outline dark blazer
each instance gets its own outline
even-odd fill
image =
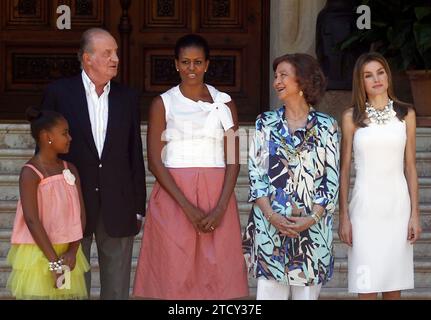
[[[57,80],[49,85],[46,89],[41,108],[54,110],[60,113],[67,119],[72,139],[69,153],[61,156],[64,160],[69,161],[75,165],[79,172],[86,211],[86,227],[84,235],[89,236],[94,232],[99,215],[102,217],[106,231],[111,237],[121,237],[132,236],[138,232],[136,213],[145,214],[146,195],[145,172],[142,148],[138,94],[132,90],[113,81],[110,85],[107,132],[101,159],[99,158],[92,134],[85,91],[81,74],[74,77]]]

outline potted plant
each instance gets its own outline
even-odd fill
[[[362,4],[369,5],[371,13],[371,29],[357,30],[341,43],[339,47],[342,50],[365,44],[370,45],[370,49],[382,53],[388,60],[392,66],[401,71],[406,71],[410,80],[414,104],[417,112],[419,126],[431,126],[431,6],[429,0],[363,0]]]

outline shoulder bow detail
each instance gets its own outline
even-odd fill
[[[224,131],[226,131],[234,126],[232,115],[230,109],[226,104],[232,100],[229,95],[222,92],[218,92],[215,98],[213,103],[198,101],[198,104],[202,110],[208,112],[208,115],[206,119],[205,126],[206,131],[208,136],[213,136],[218,135],[218,131],[220,131],[220,124]]]

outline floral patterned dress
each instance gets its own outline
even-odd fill
[[[314,203],[325,207],[325,214],[318,223],[300,233],[299,238],[291,238],[281,235],[275,227],[269,223],[256,203],[253,204],[243,241],[244,254],[249,262],[249,269],[255,278],[273,279],[291,285],[306,286],[326,283],[332,277],[334,262],[332,236],[332,215],[337,204],[339,185],[339,145],[338,128],[336,120],[329,116],[310,108],[306,126],[295,131],[292,136],[289,132],[287,122],[284,117],[284,106],[276,110],[266,112],[258,116],[256,123],[256,129],[249,156],[249,172],[250,186],[249,201],[253,202],[260,197],[268,197],[274,212],[286,216],[311,216]]]

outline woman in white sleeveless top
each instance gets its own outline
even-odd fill
[[[418,182],[416,168],[416,132],[415,113],[412,107],[397,100],[393,93],[390,69],[384,57],[377,53],[367,53],[359,57],[354,70],[353,81],[353,106],[344,112],[342,122],[340,201],[340,214],[339,235],[341,240],[348,245],[348,282],[349,292],[358,293],[360,299],[376,299],[379,292],[383,292],[383,299],[400,299],[401,290],[414,288],[413,245],[421,233],[418,203]],[[356,175],[350,203],[348,204],[352,150]]]
[[[182,82],[155,99],[150,108],[147,145],[149,169],[157,179],[149,201],[140,255],[136,272],[134,291],[135,296],[164,299],[230,299],[248,296],[248,284],[241,246],[240,223],[234,189],[239,171],[239,160],[238,141],[235,135],[238,125],[235,105],[229,96],[204,83],[204,76],[209,64],[209,50],[205,39],[196,35],[186,35],[178,40],[175,49],[175,63]]]

